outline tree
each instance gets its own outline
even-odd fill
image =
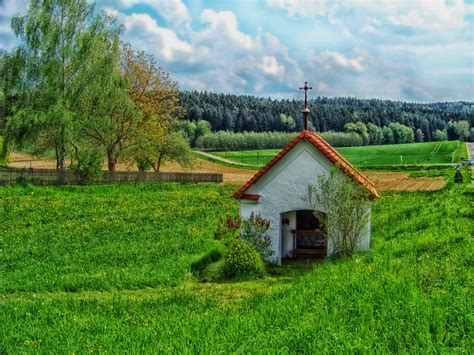
[[[205,135],[209,133],[211,133],[211,126],[209,122],[205,120],[199,120],[196,125],[195,136],[194,142],[196,140],[200,137]]]
[[[309,204],[314,211],[315,215],[320,217],[322,211],[324,218],[322,219],[327,231],[327,238],[333,244],[335,256],[344,256],[351,255],[357,248],[359,242],[367,231],[369,224],[370,203],[368,193],[361,187],[348,178],[348,177],[336,167],[331,170],[330,176],[320,175],[317,180],[317,185],[308,185],[308,195],[304,198]]]
[[[367,125],[368,132],[369,136],[369,141],[371,145],[379,145],[383,143],[383,138],[384,140],[382,129],[377,126],[376,125],[369,122]]]
[[[122,50],[121,70],[128,84],[128,94],[141,113],[142,119],[138,125],[135,139],[136,143],[133,149],[133,158],[138,161],[156,160],[153,166],[160,166],[160,157],[167,151],[169,143],[177,140],[176,136],[168,137],[182,112],[179,102],[177,83],[171,80],[169,74],[160,69],[157,65],[154,57],[143,52],[137,52],[131,49],[130,45],[125,45]]]
[[[369,144],[369,136],[368,131],[366,126],[363,122],[359,121],[355,123],[350,122],[345,125],[345,128],[348,133],[353,132],[359,134],[362,138],[364,146]]]
[[[400,144],[407,143],[411,143],[414,141],[414,137],[413,130],[410,128],[402,124],[398,123],[394,122],[396,123],[390,123],[388,128],[392,131],[394,143]]]
[[[438,141],[446,141],[448,139],[447,132],[444,130],[436,130],[435,135],[435,139]]]
[[[470,125],[468,121],[464,120],[463,120],[455,123],[455,130],[460,140],[465,141],[470,135]]]
[[[78,96],[88,88],[91,82],[85,79],[84,71],[88,70],[90,63],[89,59],[96,39],[105,36],[116,36],[122,30],[115,21],[105,15],[94,15],[94,6],[89,4],[84,0],[32,0],[26,15],[12,18],[12,30],[23,43],[15,51],[21,58],[24,68],[21,78],[27,104],[9,120],[10,133],[20,142],[27,137],[33,140],[42,142],[55,150],[58,169],[64,170],[67,145],[75,140],[73,126],[81,109],[78,105]]]
[[[394,139],[394,135],[392,130],[389,127],[385,126],[382,129],[384,140],[383,139],[384,144],[391,144],[395,143]]]
[[[458,134],[456,130],[456,124],[452,120],[447,123],[446,127],[448,138],[448,140],[455,140],[459,138]]]
[[[1,113],[0,128],[3,135],[3,141],[0,155],[0,159],[4,159],[7,158],[9,147],[12,137],[12,136],[8,129],[8,120],[15,114],[15,110],[19,108],[24,101],[22,98],[23,91],[21,85],[22,84],[21,75],[24,69],[24,63],[20,50],[13,50],[11,54],[5,51],[0,51],[0,74],[1,104]]]
[[[152,167],[155,172],[159,172],[162,164],[167,161],[175,161],[183,167],[192,167],[194,158],[188,142],[181,132],[171,132],[163,137],[161,144],[151,146],[145,157],[146,162]]]
[[[176,124],[176,130],[181,131],[185,136],[188,140],[191,146],[194,146],[195,144],[196,127],[196,123],[192,121],[184,120],[182,121],[178,121]]]
[[[103,75],[100,81],[100,76],[93,81],[97,87],[92,89],[90,95],[83,95],[82,100],[89,109],[83,111],[82,119],[76,126],[76,127],[86,142],[93,142],[97,150],[101,150],[106,157],[109,171],[114,171],[117,163],[120,158],[128,156],[126,152],[130,152],[138,145],[137,138],[140,134],[140,125],[143,120],[143,115],[133,102],[128,96],[127,91],[127,83],[120,73],[114,73],[111,76]],[[76,146],[76,155],[81,155],[80,148]]]
[[[417,128],[415,134],[415,138],[416,142],[423,142],[424,140],[424,135],[421,129]]]

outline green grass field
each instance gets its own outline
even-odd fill
[[[353,147],[347,147],[335,148],[349,161],[359,167],[385,165],[408,164],[434,164],[458,162],[467,155],[465,144],[457,141],[445,141],[443,142],[435,142],[404,144],[375,146]],[[217,152],[211,153],[240,163],[263,166],[277,154],[280,150],[270,150],[231,152]]]
[[[450,185],[441,192],[384,194],[374,205],[372,247],[370,252],[339,260],[328,260],[309,267],[277,268],[264,279],[215,283],[199,283],[188,270],[191,262],[214,246],[213,233],[218,218],[228,213],[238,213],[238,203],[230,197],[236,185],[211,185],[150,184],[138,185],[72,187],[0,187],[0,353],[147,352],[324,352],[473,352],[472,238],[474,215],[471,207],[474,191],[472,183],[457,187]]]

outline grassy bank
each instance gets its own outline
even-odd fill
[[[454,186],[450,183],[444,191],[429,193],[386,193],[374,203],[372,245],[370,252],[341,260],[330,260],[289,273],[287,269],[275,268],[273,274],[259,280],[218,283],[199,283],[190,275],[189,266],[193,259],[213,247],[212,233],[217,219],[225,213],[237,213],[237,203],[229,197],[235,186],[163,184],[57,188],[29,187],[0,187],[0,283],[0,352],[84,352],[88,351],[129,352],[169,351],[178,352],[473,352],[472,295],[472,235],[474,216],[471,206],[474,195],[473,185]]]

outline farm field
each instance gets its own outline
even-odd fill
[[[409,352],[472,352],[473,325],[470,316],[473,306],[472,287],[472,235],[474,216],[471,206],[474,193],[473,185],[454,186],[449,182],[446,188],[437,192],[384,193],[374,204],[371,251],[345,259],[321,262],[309,267],[277,267],[265,278],[258,280],[200,283],[189,271],[190,265],[197,257],[217,246],[212,234],[219,217],[238,213],[238,204],[230,196],[237,186],[208,184],[196,185],[166,184],[65,187],[0,186],[0,353],[35,352],[160,352]]]
[[[435,142],[404,144],[372,146],[356,147],[344,147],[336,148],[349,162],[361,168],[379,165],[415,164],[437,164],[458,162],[467,155],[465,143],[454,141],[445,141],[441,142]],[[263,166],[277,154],[280,150],[270,150],[227,152],[213,152],[212,154],[241,163]]]

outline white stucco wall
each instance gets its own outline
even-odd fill
[[[284,218],[288,218],[289,224],[283,224],[281,229],[282,233],[282,238],[281,257],[285,257],[291,254],[294,249],[294,237],[291,231],[296,229],[296,211],[292,211],[285,213],[281,214],[281,222]]]
[[[271,261],[281,263],[282,252],[281,235],[282,231],[281,220],[281,214],[291,211],[312,209],[303,199],[307,194],[309,184],[316,184],[319,175],[329,175],[333,165],[326,156],[325,156],[311,144],[305,140],[302,140],[269,170],[253,185],[245,192],[249,194],[260,194],[260,199],[257,203],[241,200],[240,211],[241,217],[249,217],[252,212],[259,213],[264,218],[270,220],[270,228],[268,232],[271,237],[273,254]],[[362,249],[367,250],[370,243],[370,227],[367,235],[361,243]],[[332,246],[328,243],[328,255],[332,254]],[[324,206],[317,206],[318,210],[325,211]]]

